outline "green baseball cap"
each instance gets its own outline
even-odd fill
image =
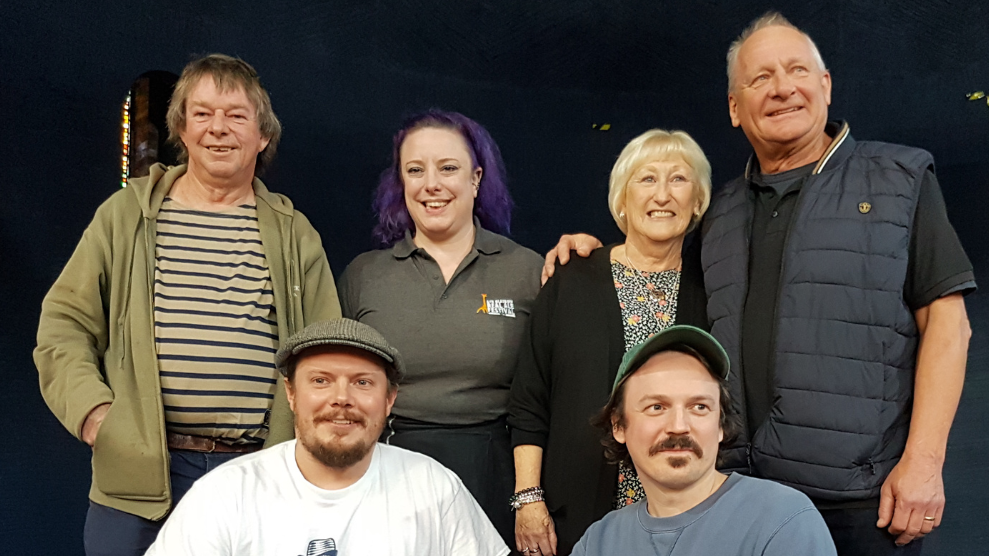
[[[612,394],[623,378],[633,373],[654,355],[667,350],[672,346],[679,345],[690,347],[706,359],[709,371],[720,383],[728,378],[730,367],[730,362],[727,352],[715,338],[700,328],[687,325],[675,325],[665,329],[630,349],[624,356],[613,385]]]

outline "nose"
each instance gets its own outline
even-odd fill
[[[689,432],[689,417],[686,408],[682,407],[674,409],[671,413],[667,429],[668,434],[681,434]]]
[[[225,134],[227,127],[227,119],[223,110],[216,110],[211,117],[209,124],[209,131],[214,134],[219,135]]]
[[[329,398],[330,403],[335,407],[349,407],[353,405],[353,398],[350,385],[348,381],[339,381],[334,384],[335,385]]]
[[[668,183],[664,182],[660,182],[655,186],[653,193],[653,199],[657,201],[661,204],[665,203],[671,199],[671,187]]]
[[[773,80],[774,88],[776,95],[781,98],[786,98],[792,95],[796,90],[791,76],[787,72],[782,71],[777,72]]]
[[[435,169],[427,168],[425,172],[425,186],[427,191],[432,192],[440,191],[441,186],[440,173]]]

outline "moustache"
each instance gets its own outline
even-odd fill
[[[649,456],[653,456],[664,451],[673,450],[690,450],[699,458],[703,458],[703,449],[688,435],[668,436],[666,439],[650,447]]]
[[[345,412],[331,412],[315,416],[313,419],[313,424],[317,424],[325,422],[331,422],[337,420],[348,420],[362,426],[367,426],[367,420],[361,414],[353,412]]]

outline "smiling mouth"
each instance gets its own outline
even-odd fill
[[[225,153],[229,152],[233,150],[233,147],[207,147],[208,150],[212,152],[219,153]]]
[[[664,210],[655,210],[646,212],[649,218],[666,218],[675,216],[675,212]]]
[[[779,110],[770,113],[768,117],[774,117],[787,114],[793,113],[799,111],[804,108],[798,106]]]
[[[451,201],[426,201],[421,203],[428,209],[441,209],[447,206]]]
[[[319,416],[314,419],[314,424],[317,425],[325,423],[335,427],[365,426],[365,421],[356,415],[352,415],[349,419],[345,413],[344,415],[335,417],[329,415]]]

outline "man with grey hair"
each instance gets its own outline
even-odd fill
[[[286,401],[279,395],[274,358],[280,340],[310,322],[340,316],[333,278],[317,232],[286,197],[269,192],[256,174],[272,159],[282,129],[254,69],[241,59],[215,54],[190,62],[177,83],[168,112],[171,139],[182,151],[183,166],[153,166],[148,177],[134,179],[102,205],[43,303],[35,354],[43,398],[68,431],[93,448],[93,476],[84,536],[87,555],[142,555],[159,531],[162,520],[195,480],[218,464],[292,435],[292,418]]]
[[[405,368],[400,354],[373,327],[347,318],[311,324],[285,342],[276,355],[276,364],[283,375],[287,399],[295,415],[296,439],[223,465],[196,483],[166,522],[148,555],[225,556],[252,554],[374,555],[379,554],[504,556],[510,551],[457,475],[425,455],[377,442],[393,407]]]
[[[841,555],[920,554],[920,539],[940,524],[945,501],[942,473],[948,435],[963,386],[970,329],[962,296],[976,289],[972,267],[948,219],[930,154],[920,149],[880,142],[855,142],[845,122],[828,122],[832,78],[810,37],[773,11],[754,21],[730,47],[728,107],[732,125],[741,128],[755,151],[742,175],[715,195],[702,227],[702,260],[712,333],[726,348],[739,375],[728,382],[744,417],[740,439],[723,453],[726,467],[790,485],[809,495],[823,514]],[[573,240],[565,239],[552,254],[568,255]]]
[[[920,553],[920,542],[896,549],[929,533],[940,522],[944,505],[942,470],[948,434],[961,394],[970,332],[962,295],[976,289],[972,267],[949,221],[929,152],[887,143],[854,141],[845,122],[828,122],[832,80],[813,41],[776,12],[755,20],[729,48],[729,111],[733,125],[742,129],[755,151],[743,176],[728,184],[716,197],[703,230],[702,258],[713,334],[721,340],[742,374],[733,386],[746,416],[740,440],[725,453],[726,465],[799,488],[812,497],[832,531],[840,554]]]

